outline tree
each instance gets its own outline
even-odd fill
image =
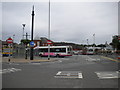
[[[114,35],[116,36],[113,36],[112,43],[111,44],[114,49],[119,50],[120,50],[120,42],[118,38],[118,35]]]
[[[26,39],[22,39],[21,42],[21,43],[26,44],[30,43],[31,40],[27,39],[26,41]]]
[[[100,44],[98,45],[96,46],[98,47],[106,47],[105,44]]]

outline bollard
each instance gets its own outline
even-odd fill
[[[10,59],[8,59],[8,62],[10,62]]]

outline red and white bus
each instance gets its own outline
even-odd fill
[[[50,51],[49,55],[51,56],[62,57],[68,56],[72,56],[72,46],[50,46]],[[48,46],[38,46],[40,47],[35,47],[34,50],[35,55],[44,56],[48,56]]]

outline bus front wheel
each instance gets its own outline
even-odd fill
[[[42,54],[39,54],[40,57],[42,57]]]
[[[56,56],[56,57],[60,57],[58,53]]]

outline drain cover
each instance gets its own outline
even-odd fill
[[[83,78],[82,75],[81,71],[59,71],[55,76],[55,78]]]

